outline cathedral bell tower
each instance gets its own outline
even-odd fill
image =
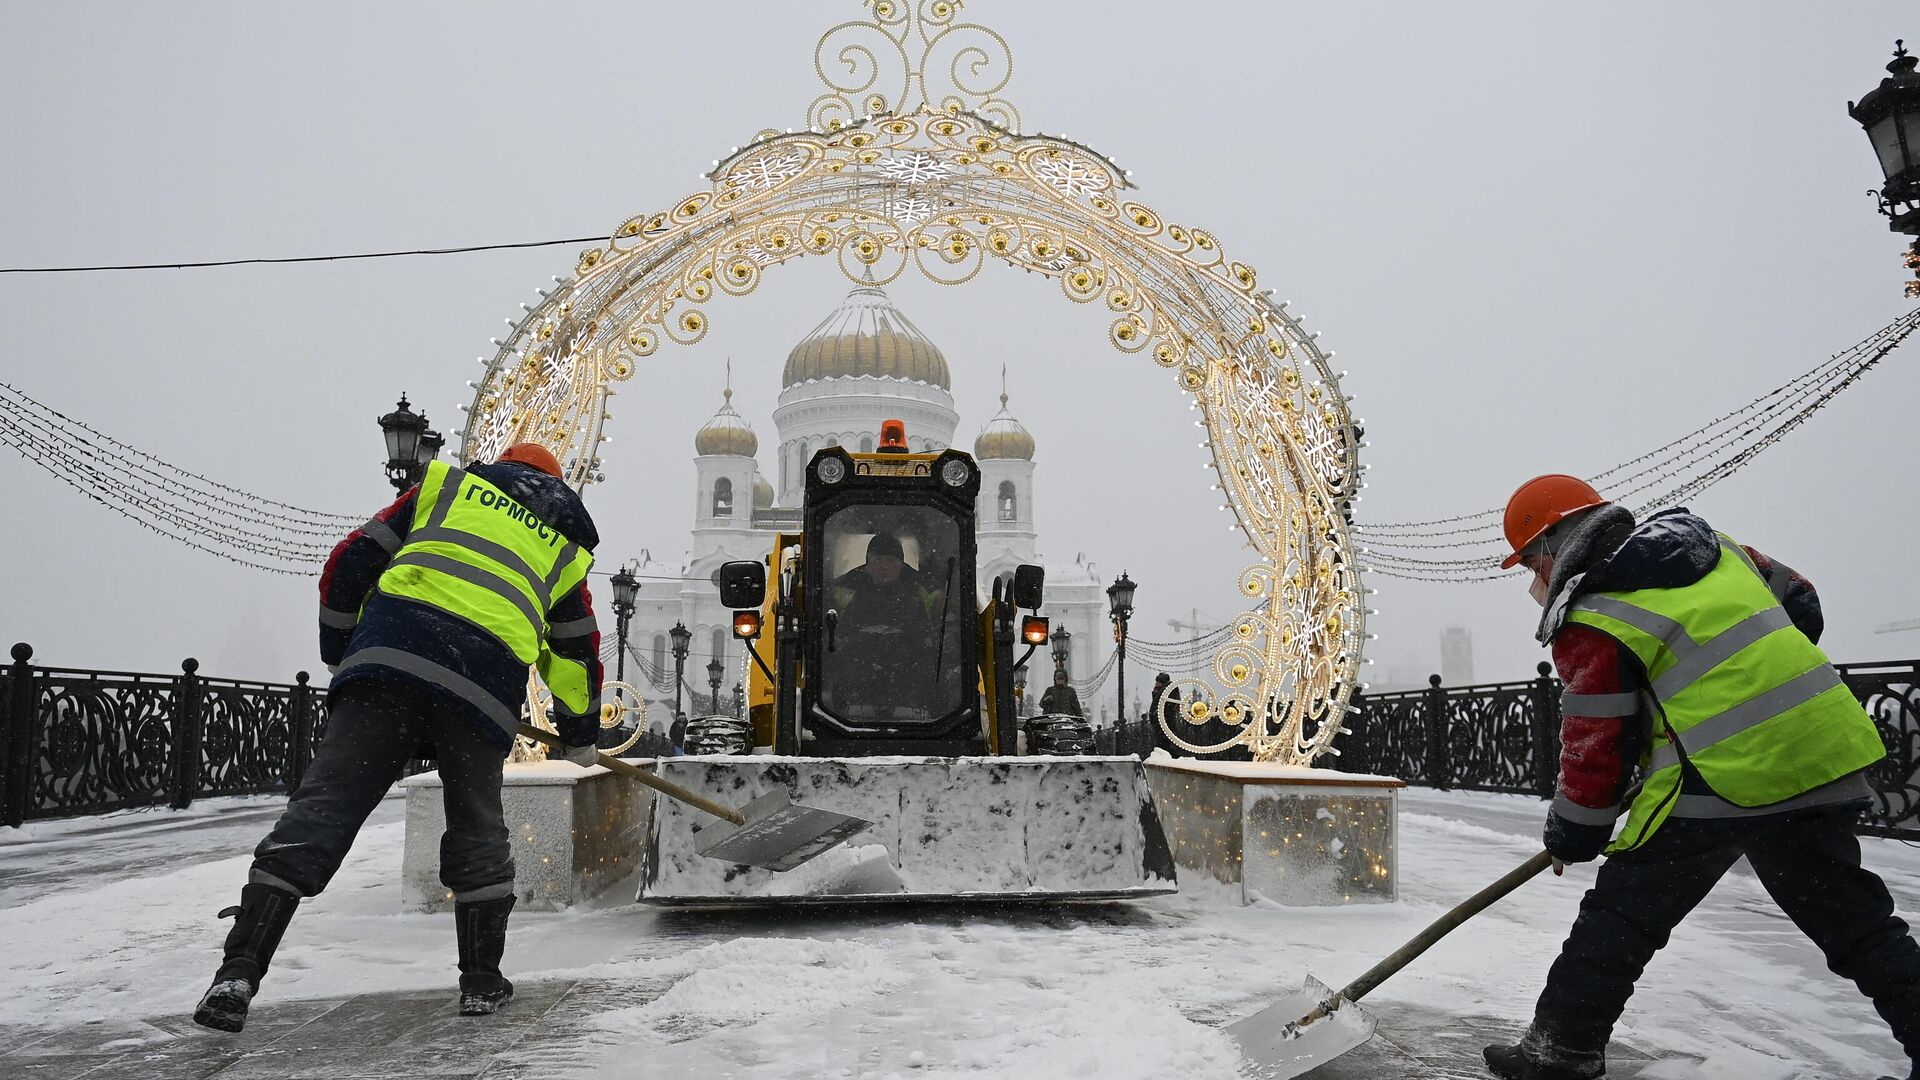
[[[725,543],[730,536],[749,534],[758,488],[764,488],[755,458],[759,440],[749,425],[731,404],[730,368],[722,406],[695,435],[696,481],[694,516],[694,561],[723,548],[736,549],[744,545]]]
[[[1036,561],[1033,490],[1035,439],[1009,411],[1004,369],[1000,411],[986,423],[974,443],[974,454],[982,473],[976,521],[979,541],[980,581],[985,582],[1021,563]]]

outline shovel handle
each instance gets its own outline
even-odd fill
[[[1552,854],[1542,850],[1446,913],[1400,948],[1375,965],[1341,990],[1335,1000],[1357,1001],[1422,954],[1458,926],[1512,892],[1547,868],[1552,862]]]
[[[597,751],[597,764],[638,781],[662,794],[695,807],[711,815],[738,825],[746,825],[746,817],[741,811],[702,796],[621,759]],[[517,730],[521,736],[563,751],[570,748],[556,735],[522,722]]]

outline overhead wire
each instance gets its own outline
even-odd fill
[[[329,255],[278,257],[250,257],[218,260],[174,261],[152,263],[10,267],[0,268],[0,274],[53,274],[192,269],[256,265],[275,265],[369,260],[421,256],[434,256],[605,242],[604,235],[575,238],[465,245],[431,248],[402,249]]]

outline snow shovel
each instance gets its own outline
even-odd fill
[[[1289,1080],[1366,1043],[1375,1029],[1375,1018],[1355,1003],[1430,948],[1452,930],[1530,880],[1551,864],[1552,856],[1544,850],[1443,915],[1414,938],[1336,993],[1309,975],[1299,990],[1224,1028],[1240,1046],[1250,1076],[1266,1080]]]
[[[792,803],[783,787],[752,800],[744,809],[736,809],[705,797],[618,758],[598,752],[596,763],[736,826],[699,845],[696,850],[705,857],[777,871],[791,870],[871,827],[871,821]],[[518,728],[519,735],[562,751],[569,749],[557,735],[523,723]]]

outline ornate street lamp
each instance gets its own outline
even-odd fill
[[[1133,609],[1133,597],[1137,586],[1123,569],[1122,575],[1114,581],[1107,591],[1117,647],[1117,706],[1119,713],[1119,722],[1124,725],[1129,721],[1126,705],[1124,679],[1128,625]]]
[[[682,690],[684,683],[684,667],[692,634],[679,620],[669,632],[672,653],[675,663],[675,686],[674,715],[676,722],[683,718],[682,701]]]
[[[1877,193],[1880,212],[1890,220],[1890,230],[1920,238],[1920,73],[1920,58],[1909,54],[1902,41],[1897,41],[1894,59],[1885,66],[1889,75],[1857,102],[1848,102],[1849,115],[1865,129],[1883,171],[1884,185]],[[1906,266],[1916,271],[1917,279],[1906,283],[1906,296],[1920,298],[1920,240],[1916,240],[1906,257]]]
[[[737,681],[732,688],[732,713],[737,718],[744,718],[744,698],[742,685]]]
[[[383,432],[388,457],[385,467],[389,481],[397,491],[404,492],[419,483],[427,466],[436,456],[444,444],[444,437],[430,429],[430,423],[424,415],[413,412],[404,392],[395,411],[382,416],[376,421]]]
[[[636,610],[636,602],[639,583],[629,567],[623,566],[610,577],[613,594],[612,606],[617,619],[617,639],[618,647],[616,680],[624,683],[624,662],[628,647],[629,623]]]
[[[1056,672],[1068,672],[1071,653],[1071,633],[1063,625],[1053,631],[1050,638],[1052,655]]]
[[[709,707],[710,713],[718,714],[721,710],[719,694],[725,666],[719,658],[715,656],[706,666],[710,690]]]

